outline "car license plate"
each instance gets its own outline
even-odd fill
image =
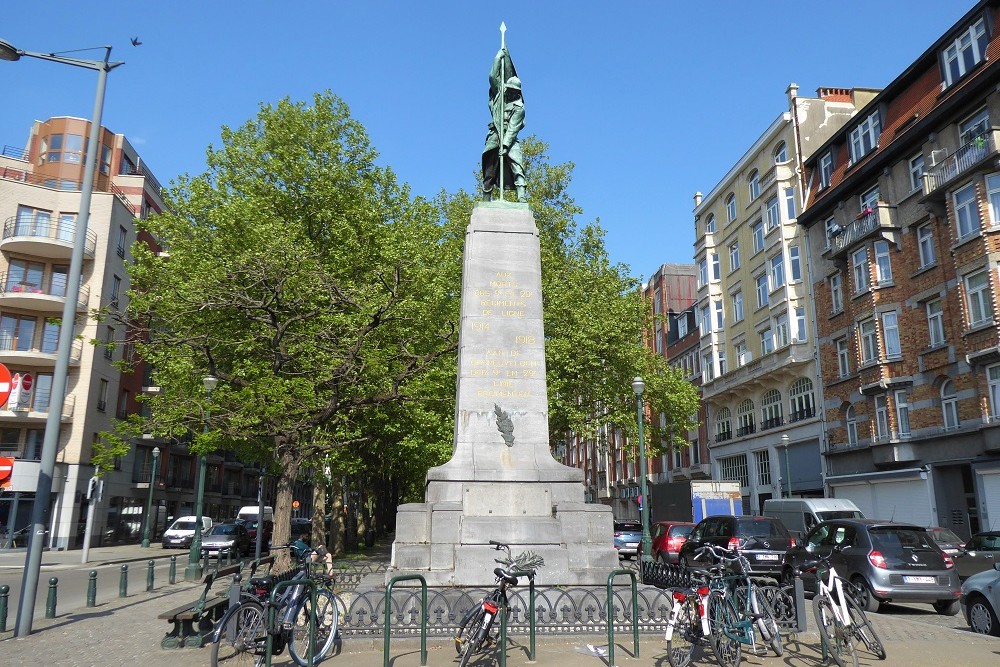
[[[936,577],[930,576],[903,576],[904,583],[911,584],[932,584],[936,583]]]
[[[626,543],[627,548],[628,547],[638,547],[639,542],[630,542]]]
[[[779,560],[779,555],[775,554],[756,554],[756,560],[761,561],[775,561],[775,562]]]

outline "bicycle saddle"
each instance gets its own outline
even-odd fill
[[[500,567],[494,569],[495,576],[499,579],[505,580],[509,585],[516,585],[518,582],[518,578],[509,574],[507,571]]]

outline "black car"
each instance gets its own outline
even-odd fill
[[[956,567],[961,578],[965,578],[980,572],[991,570],[996,562],[1000,562],[1000,531],[984,531],[976,534],[953,555]]]
[[[695,560],[695,552],[701,547],[708,544],[742,553],[750,563],[751,573],[778,577],[781,573],[785,552],[796,543],[781,521],[770,517],[738,516],[725,515],[708,517],[697,524],[680,550],[679,561],[681,566],[699,568],[709,564],[706,560]]]
[[[307,543],[311,543],[312,524],[311,520],[306,518],[292,518],[290,521],[290,534],[289,541],[301,540]]]

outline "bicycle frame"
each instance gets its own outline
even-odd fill
[[[708,613],[708,606],[707,602],[710,595],[710,588],[706,585],[681,591],[673,591],[673,606],[665,633],[665,641],[671,641],[675,627],[684,605],[692,597],[697,597],[697,610],[703,637],[709,637],[711,633],[710,621]]]
[[[846,628],[850,628],[852,624],[852,620],[848,608],[843,584],[844,580],[837,574],[831,563],[828,569],[827,577],[825,582],[819,575],[819,569],[817,572],[817,595],[826,595],[831,601],[831,608],[837,621],[843,624]]]

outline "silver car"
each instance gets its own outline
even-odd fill
[[[1000,636],[1000,621],[998,621],[998,610],[1000,610],[1000,563],[995,563],[992,569],[981,572],[966,579],[962,586],[961,593],[961,604],[967,621],[974,632],[996,636]]]

